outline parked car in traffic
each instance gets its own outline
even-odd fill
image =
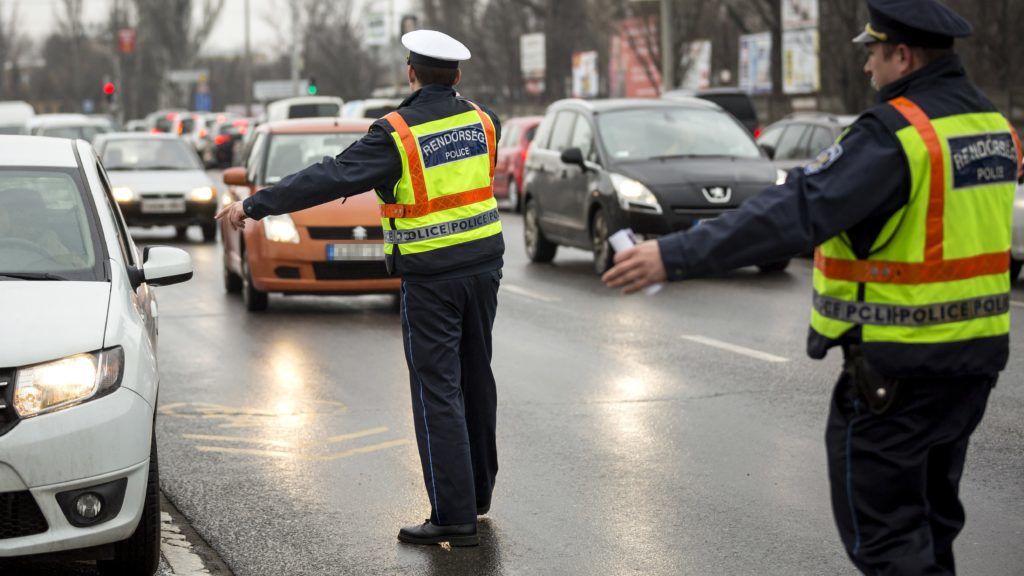
[[[266,106],[266,121],[271,122],[288,119],[323,117],[340,117],[344,103],[340,97],[326,96],[305,96],[282,99],[275,101]]]
[[[516,212],[521,211],[522,207],[523,172],[529,147],[543,116],[513,117],[502,123],[502,135],[498,145],[494,184],[494,194],[500,205],[506,206]]]
[[[0,138],[0,313],[5,327],[0,333],[0,558],[63,552],[95,558],[100,575],[153,575],[160,559],[161,523],[155,422],[159,380],[157,361],[157,301],[153,288],[189,280],[193,272],[190,256],[179,248],[151,246],[140,253],[127,233],[108,180],[90,145],[86,141],[5,135]]]
[[[1022,267],[1024,267],[1024,184],[1018,184],[1016,191],[1013,212],[1013,223],[1010,278],[1011,282],[1015,281],[1020,275]]]
[[[742,90],[735,88],[710,88],[696,91],[680,90],[672,90],[664,93],[662,98],[675,99],[685,99],[695,97],[713,102],[732,115],[756,138],[760,136],[761,128],[755,105],[749,94]]]
[[[190,113],[186,114],[179,114],[173,123],[170,132],[176,134],[191,145],[198,155],[202,158],[211,144],[208,138],[209,132],[209,127],[208,115],[205,113]]]
[[[528,154],[524,184],[525,201],[524,236],[527,254],[533,262],[551,262],[560,244],[594,251],[594,271],[601,273],[608,268],[612,255],[607,239],[610,233],[627,226],[646,238],[689,228],[735,208],[778,180],[776,170],[741,124],[715,104],[697,99],[560,100],[549,107]],[[789,260],[761,267],[765,270],[782,270]]]
[[[200,225],[204,241],[214,241],[216,234],[217,188],[205,172],[202,163],[190,145],[173,134],[131,133],[125,132],[102,135],[93,143],[111,178],[114,195],[129,226],[174,226],[179,239],[185,239],[188,225]]]
[[[23,101],[0,101],[0,134],[26,134],[26,123],[35,115],[35,111],[32,105]]]
[[[378,119],[397,109],[404,99],[398,98],[369,98],[361,100],[351,100],[344,103],[342,110],[342,116],[350,118],[365,118]]]
[[[229,118],[215,124],[210,131],[211,143],[206,149],[203,159],[205,165],[226,168],[235,164],[235,160],[239,155],[239,151],[241,147],[241,142],[248,130],[251,122],[250,118]]]
[[[268,308],[268,293],[299,294],[398,294],[401,279],[388,276],[384,259],[383,234],[376,194],[365,193],[340,201],[331,202],[290,214],[271,216],[247,224],[243,231],[235,231],[225,222],[220,223],[223,241],[224,285],[228,293],[241,293],[248,311],[259,311]],[[369,119],[325,119],[283,120],[262,124],[255,131],[253,143],[244,166],[228,169],[223,178],[228,187],[223,202],[238,201],[327,156],[335,156],[366,133],[373,121]]]
[[[768,126],[758,139],[758,143],[773,160],[778,168],[784,171],[807,164],[821,152],[833,144],[845,129],[856,120],[857,116],[810,112],[792,114]]]
[[[98,135],[111,132],[111,124],[110,119],[94,118],[79,114],[44,114],[35,116],[26,123],[26,132],[31,135],[73,139],[82,139],[92,143]]]
[[[148,131],[155,133],[167,133],[172,131],[174,123],[180,115],[189,113],[182,109],[162,109],[153,112],[146,116],[145,120]]]

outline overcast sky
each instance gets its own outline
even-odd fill
[[[0,0],[5,21],[9,16],[10,12],[16,5],[20,26],[37,44],[55,29],[57,19],[54,12],[64,9],[61,0]],[[226,0],[225,7],[204,49],[206,53],[242,52],[244,39],[244,0]],[[250,0],[252,45],[254,50],[278,40],[279,36],[268,21],[285,5],[283,0]],[[84,0],[87,22],[102,23],[107,17],[112,0]],[[387,12],[389,0],[355,0],[356,14],[362,2],[372,2],[380,6],[383,11]],[[394,0],[396,14],[400,13],[410,4],[411,0]],[[202,0],[193,0],[196,22],[202,18],[200,11]],[[287,25],[286,17],[283,25]]]

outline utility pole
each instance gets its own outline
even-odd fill
[[[660,4],[661,42],[661,57],[662,93],[666,92],[675,88],[674,72],[675,72],[674,52],[673,48],[674,44],[672,24],[673,24],[673,0],[661,0]]]
[[[244,64],[244,79],[245,101],[246,117],[252,117],[252,94],[253,90],[252,81],[252,58],[250,42],[250,0],[244,0],[244,41],[245,45]]]
[[[300,34],[299,15],[300,17],[298,0],[291,0],[292,16],[292,34],[291,57],[291,72],[292,96],[299,96],[299,70],[300,66],[299,59],[299,38]]]

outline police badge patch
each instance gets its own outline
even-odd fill
[[[804,173],[809,176],[822,172],[828,168],[843,155],[843,148],[840,143],[836,143],[820,153],[812,162],[805,166]]]

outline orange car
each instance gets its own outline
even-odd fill
[[[241,293],[249,311],[265,310],[268,305],[268,293],[301,294],[360,294],[389,293],[398,295],[401,280],[387,275],[383,251],[383,236],[376,196],[373,192],[348,198],[346,202],[334,201],[287,215],[269,216],[257,222],[247,221],[244,231],[235,231],[223,220],[220,224],[223,242],[224,286],[229,293]],[[225,204],[242,199],[327,156],[335,156],[366,133],[373,120],[367,119],[313,118],[273,122],[258,126],[243,167],[232,168],[223,172],[227,191],[222,200]]]

